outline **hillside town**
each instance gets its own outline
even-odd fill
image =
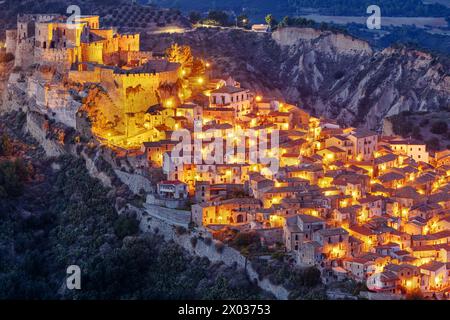
[[[15,68],[10,79],[34,101],[33,110],[82,134],[91,142],[106,146],[115,151],[118,157],[126,158],[136,173],[144,177],[161,169],[165,177],[146,196],[146,203],[176,210],[190,210],[190,225],[220,238],[230,229],[257,234],[259,241],[269,247],[282,246],[284,252],[296,266],[315,266],[320,270],[324,283],[349,279],[364,283],[370,291],[401,296],[418,291],[428,298],[449,299],[450,284],[450,150],[429,153],[425,143],[409,137],[385,136],[365,128],[342,127],[335,120],[311,115],[300,106],[244,88],[232,77],[217,78],[213,72],[215,62],[193,56],[189,47],[172,45],[164,54],[141,50],[139,34],[120,34],[112,29],[101,29],[98,16],[81,16],[71,25],[61,15],[24,15],[18,17],[17,29],[7,31],[5,51],[15,55]]]

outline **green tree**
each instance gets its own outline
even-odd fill
[[[1,136],[0,141],[0,156],[10,156],[12,153],[12,145],[10,141],[8,136],[5,133]]]
[[[4,161],[0,163],[0,198],[11,198],[19,196],[22,194],[24,183],[28,176],[27,170],[21,159],[14,161]]]
[[[119,216],[117,220],[115,222],[114,227],[116,235],[121,239],[127,236],[135,235],[138,232],[139,228],[139,223],[135,218],[123,216]]]
[[[230,24],[229,21],[229,17],[225,12],[216,10],[213,10],[208,12],[208,20],[214,21],[218,23],[216,24],[223,26],[227,26]]]
[[[237,17],[237,23],[238,27],[247,28],[251,27],[250,26],[250,21],[248,16],[244,14],[242,14]]]
[[[189,14],[189,19],[192,24],[194,24],[198,23],[201,19],[201,14],[199,12],[195,11],[191,11]]]
[[[448,130],[448,124],[444,121],[438,121],[433,123],[431,128],[430,131],[435,134],[446,134]]]
[[[267,16],[266,14],[265,21],[271,28],[275,25],[276,25],[276,23],[275,19],[272,14],[268,14]]]
[[[440,142],[438,138],[434,137],[430,139],[426,142],[428,148],[435,151],[440,149]]]

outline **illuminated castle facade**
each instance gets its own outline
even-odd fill
[[[80,16],[70,23],[67,17],[54,14],[48,15],[18,15],[17,29],[6,31],[6,44],[8,52],[14,53],[16,57],[16,66],[26,67],[35,63],[45,63],[58,64],[68,67],[75,63],[88,62],[102,64],[109,64],[118,63],[120,57],[139,58],[140,46],[140,39],[139,34],[120,34],[111,29],[100,29],[99,16]]]
[[[24,71],[33,65],[53,70],[62,75],[62,79],[71,84],[96,84],[103,89],[91,101],[97,106],[95,110],[87,110],[96,113],[92,128],[98,137],[119,141],[136,135],[136,141],[147,140],[152,128],[144,127],[144,116],[149,107],[160,102],[159,89],[161,85],[175,85],[181,74],[180,65],[163,59],[153,59],[152,52],[140,51],[140,34],[120,34],[116,30],[100,28],[99,16],[79,16],[71,22],[68,17],[54,14],[44,15],[18,15],[17,29],[6,31],[6,51],[15,54],[15,67]],[[34,98],[39,107],[57,120],[76,128],[76,114],[80,107],[72,101],[69,90],[63,86],[65,82],[42,74],[42,68],[27,78],[27,91],[30,98]]]

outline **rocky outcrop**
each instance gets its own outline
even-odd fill
[[[42,114],[32,111],[28,111],[26,115],[27,117],[26,126],[25,130],[38,142],[45,151],[46,155],[49,157],[57,157],[65,153],[63,145],[60,144],[56,141],[48,138],[48,120]]]
[[[324,53],[349,55],[358,54],[363,54],[370,55],[374,52],[366,41],[359,40],[347,35],[342,34],[329,31],[322,31],[311,28],[299,28],[291,27],[289,28],[281,28],[272,34],[272,38],[281,46],[295,46],[303,42],[309,42],[311,46],[315,49]]]
[[[286,92],[287,98],[300,104],[320,115],[336,119],[344,125],[363,125],[371,129],[380,129],[384,117],[404,111],[433,111],[450,105],[450,91],[448,85],[448,66],[432,55],[415,50],[403,48],[390,48],[375,53],[366,42],[341,34],[336,34],[326,31],[319,36],[294,36],[298,34],[310,34],[309,29],[288,28],[279,30],[273,33],[273,38],[283,49],[283,61],[279,77],[291,80]],[[295,42],[284,39],[298,39]]]

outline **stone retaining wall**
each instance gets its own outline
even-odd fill
[[[143,232],[156,232],[164,237],[166,241],[172,240],[192,254],[202,257],[206,257],[213,262],[222,262],[228,265],[237,265],[245,269],[249,277],[253,281],[262,289],[273,294],[278,300],[287,300],[290,292],[281,286],[272,284],[268,279],[259,280],[259,276],[255,270],[251,266],[250,261],[246,262],[246,258],[238,251],[228,246],[219,244],[219,242],[213,239],[211,235],[207,231],[201,230],[187,231],[184,233],[180,234],[180,229],[174,226],[170,225],[167,221],[163,221],[155,217],[146,215],[138,209],[134,208],[136,211],[140,211],[141,215],[140,218],[141,222],[140,227]],[[191,239],[198,238],[195,247]],[[205,239],[207,238],[211,239],[210,243]],[[221,247],[221,249],[216,249],[216,246]]]

